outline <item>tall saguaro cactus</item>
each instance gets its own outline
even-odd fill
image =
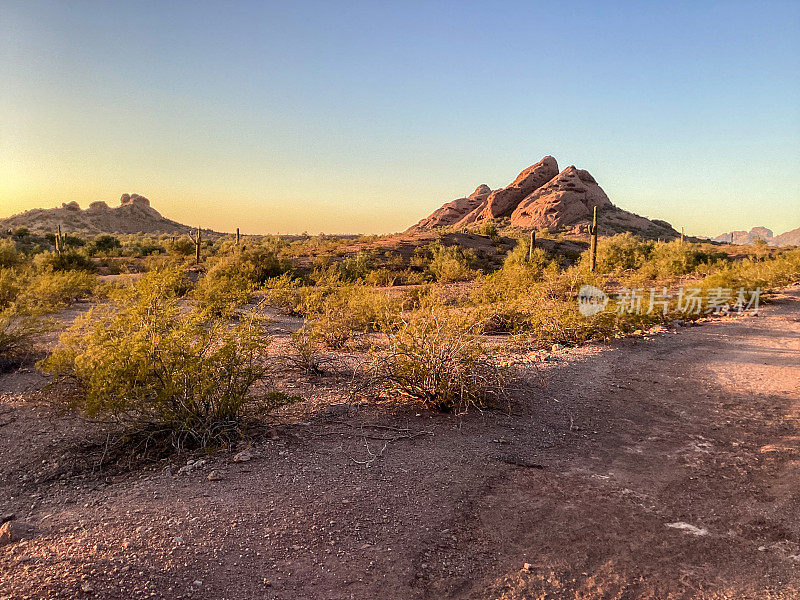
[[[528,262],[533,262],[533,255],[535,247],[536,241],[535,231],[533,229],[530,234],[530,240],[528,258]]]
[[[62,254],[64,250],[64,237],[62,233],[61,225],[58,225],[57,233],[55,235],[54,242],[55,250],[56,254]]]
[[[598,207],[594,205],[592,223],[589,228],[589,232],[591,237],[590,242],[590,258],[591,272],[596,272],[597,246],[598,227],[597,223],[598,219]]]
[[[195,245],[195,260],[196,264],[199,264],[201,259],[201,228],[198,226],[196,234],[194,241]]]

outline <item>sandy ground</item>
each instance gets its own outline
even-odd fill
[[[0,548],[0,598],[382,599],[467,598],[483,599],[596,598],[800,598],[800,286],[784,292],[758,317],[731,318],[660,335],[556,353],[556,360],[527,367],[528,387],[519,396],[511,414],[475,411],[461,418],[402,406],[376,405],[319,410],[299,422],[285,423],[252,444],[252,461],[233,462],[233,453],[219,453],[188,474],[176,474],[185,461],[148,466],[132,472],[97,471],[97,432],[76,419],[61,418],[31,399],[42,381],[30,371],[0,377],[0,516],[9,513],[39,528],[34,538]],[[212,469],[224,478],[209,482]]]

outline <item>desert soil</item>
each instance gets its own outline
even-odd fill
[[[600,598],[800,598],[800,285],[779,294],[760,316],[724,319],[664,333],[555,353],[550,361],[526,363],[527,386],[518,394],[511,413],[474,411],[459,418],[398,404],[316,407],[254,439],[249,462],[233,462],[234,452],[217,453],[186,474],[177,473],[189,458],[154,464],[132,470],[97,470],[97,431],[78,420],[59,416],[36,399],[43,380],[28,370],[0,377],[0,511],[38,528],[33,538],[0,548],[0,598],[384,599],[473,598],[477,599]],[[323,378],[308,384],[333,398]],[[209,481],[213,469],[223,478]]]

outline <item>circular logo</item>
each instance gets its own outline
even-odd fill
[[[580,289],[578,295],[578,307],[581,314],[588,317],[595,315],[603,311],[606,307],[608,303],[608,296],[600,289],[594,286],[588,285],[583,285]]]

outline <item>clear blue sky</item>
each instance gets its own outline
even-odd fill
[[[446,201],[470,193],[479,183],[504,186],[522,169],[547,154],[590,171],[617,205],[640,214],[667,220],[695,235],[763,225],[780,232],[800,225],[800,2],[340,2],[45,2],[0,0],[0,216],[66,200],[115,202],[124,191],[146,195],[165,216],[224,230],[240,226],[245,232],[384,232],[402,230]]]

